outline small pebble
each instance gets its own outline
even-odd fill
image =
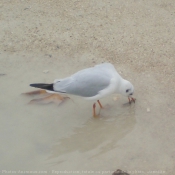
[[[150,112],[150,108],[147,108],[147,112]]]
[[[112,175],[129,175],[129,174],[119,169],[115,171]]]
[[[50,71],[48,70],[44,70],[43,73],[48,73]]]
[[[3,76],[7,74],[1,73],[0,72],[0,76]]]
[[[115,96],[114,98],[113,96],[113,101],[117,101],[118,99],[119,98]]]

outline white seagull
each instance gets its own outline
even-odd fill
[[[74,74],[69,77],[62,79],[57,79],[51,84],[35,83],[37,84],[30,84],[30,86],[37,88],[44,89],[48,91],[54,91],[58,93],[62,93],[71,94],[83,97],[87,100],[90,100],[97,101],[101,108],[103,108],[99,100],[100,99],[107,96],[111,94],[117,93],[125,96],[128,97],[129,103],[134,102],[135,102],[135,100],[132,96],[134,92],[134,88],[132,84],[128,81],[122,78],[111,63],[103,63],[93,67],[81,70]],[[93,117],[97,117],[95,109],[96,107],[96,103],[94,103],[93,106]]]

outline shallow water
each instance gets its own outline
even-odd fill
[[[107,174],[111,175],[116,169],[121,169],[131,174],[173,174],[175,170],[174,164],[175,160],[175,117],[175,88],[175,63],[174,38],[175,34],[174,25],[174,2],[151,1],[151,0],[139,2],[135,1],[101,1],[97,3],[93,1],[59,1],[49,0],[41,4],[40,1],[20,1],[1,1],[0,6],[1,12],[0,17],[1,23],[0,64],[0,132],[1,139],[0,160],[1,173],[32,174]],[[30,100],[40,98],[40,96],[26,96],[21,93],[37,90],[28,85],[32,83],[50,83],[55,79],[66,77],[80,70],[105,61],[113,63],[119,73],[125,78],[132,82],[135,88],[136,104],[126,105],[128,98],[117,95],[112,95],[100,101],[106,108],[101,110],[97,108],[100,118],[92,118],[92,102],[73,96],[60,105],[54,103],[42,105],[38,104],[28,104]]]
[[[1,108],[0,112],[1,120],[1,158],[0,160],[3,170],[25,171],[29,170],[42,171],[44,170],[51,174],[66,170],[68,172],[59,172],[64,173],[72,174],[72,171],[77,171],[81,174],[87,174],[86,170],[93,174],[101,173],[110,174],[117,168],[133,171],[138,170],[146,172],[150,170],[158,170],[167,171],[167,167],[172,167],[174,159],[174,139],[172,139],[174,134],[174,113],[173,102],[167,95],[160,93],[163,87],[159,89],[158,83],[151,74],[148,79],[144,77],[145,81],[150,83],[155,82],[152,87],[146,86],[145,93],[141,95],[143,84],[139,86],[139,77],[133,73],[134,81],[136,88],[135,96],[137,99],[135,104],[130,105],[126,104],[127,98],[116,95],[110,96],[101,100],[106,108],[101,110],[98,108],[100,118],[92,118],[92,102],[84,100],[78,97],[71,96],[71,99],[66,101],[59,106],[53,103],[44,105],[38,104],[27,104],[30,100],[38,97],[21,95],[21,93],[34,90],[36,89],[27,86],[31,83],[36,82],[50,82],[50,79],[55,78],[57,74],[57,69],[62,70],[60,65],[54,67],[54,62],[50,65],[53,69],[46,74],[42,71],[47,67],[47,63],[43,63],[41,67],[32,63],[40,60],[39,56],[31,62],[26,62],[22,61],[22,57],[14,55],[7,55],[14,58],[14,60],[6,60],[2,61],[3,65],[1,68],[2,72],[7,74],[0,77],[1,85]],[[68,72],[63,69],[60,73],[59,77],[65,77]],[[156,92],[150,91],[155,85]],[[113,97],[117,97],[115,102]],[[27,69],[32,71],[28,72]]]

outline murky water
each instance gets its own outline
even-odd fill
[[[175,170],[175,107],[175,73],[174,69],[175,63],[174,38],[175,34],[174,25],[174,2],[150,1],[141,2],[135,1],[101,1],[97,2],[93,1],[58,1],[50,0],[43,3],[39,1],[20,1],[2,1],[0,5],[1,35],[0,50],[0,134],[1,138],[0,151],[0,173],[32,174],[90,174],[94,175],[101,174],[111,175],[114,170],[121,169],[131,174],[173,174]],[[54,103],[48,104],[28,104],[32,100],[42,96],[28,96],[21,93],[37,90],[28,85],[32,83],[51,83],[54,79],[63,78],[83,69],[109,60],[123,77],[131,81],[135,88],[136,104],[127,105],[128,98],[117,95],[108,96],[100,101],[106,108],[101,110],[97,108],[100,118],[92,118],[92,106],[93,102],[84,100],[78,97],[70,96],[72,98],[59,105]]]
[[[174,141],[173,137],[174,133],[174,113],[173,102],[168,96],[161,93],[162,88],[158,88],[159,85],[151,74],[151,78],[144,77],[145,82],[154,83],[152,87],[146,85],[143,94],[143,84],[139,84],[140,77],[133,73],[134,84],[136,89],[135,96],[137,99],[136,103],[131,105],[126,104],[127,98],[119,96],[114,101],[113,96],[100,100],[106,108],[101,110],[97,108],[99,112],[100,118],[92,118],[92,102],[84,100],[78,97],[71,96],[71,99],[66,101],[59,106],[53,103],[44,105],[38,104],[27,104],[30,100],[38,97],[20,95],[24,92],[36,90],[28,86],[30,83],[41,82],[49,82],[57,76],[57,72],[61,72],[57,78],[65,77],[69,73],[59,65],[55,66],[51,63],[52,69],[47,73],[43,73],[43,69],[48,68],[46,63],[39,66],[32,63],[40,59],[40,58],[35,59],[31,62],[23,62],[21,58],[14,55],[10,55],[16,60],[2,61],[1,71],[7,74],[0,77],[1,85],[1,108],[0,112],[1,120],[1,157],[0,161],[4,170],[12,170],[16,171],[21,170],[46,171],[51,174],[66,170],[68,172],[59,172],[70,174],[74,171],[81,174],[88,174],[86,170],[93,174],[101,173],[109,174],[113,171],[118,168],[124,169],[130,171],[138,170],[138,171],[158,170],[167,171],[165,167],[172,167],[174,159]],[[155,85],[156,92],[150,91]],[[138,169],[133,168],[138,166]]]

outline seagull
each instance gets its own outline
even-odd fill
[[[46,90],[51,93],[59,93],[70,94],[83,97],[85,99],[94,101],[93,108],[93,115],[94,117],[98,117],[96,114],[96,100],[101,108],[104,108],[99,100],[104,97],[108,96],[108,95],[117,93],[122,95],[128,97],[129,103],[134,102],[134,104],[136,99],[132,97],[132,96],[134,92],[134,87],[129,81],[124,79],[119,75],[114,66],[110,63],[102,63],[92,67],[81,70],[67,78],[59,79],[54,80],[54,82],[50,84],[38,83],[30,84],[30,86]]]

